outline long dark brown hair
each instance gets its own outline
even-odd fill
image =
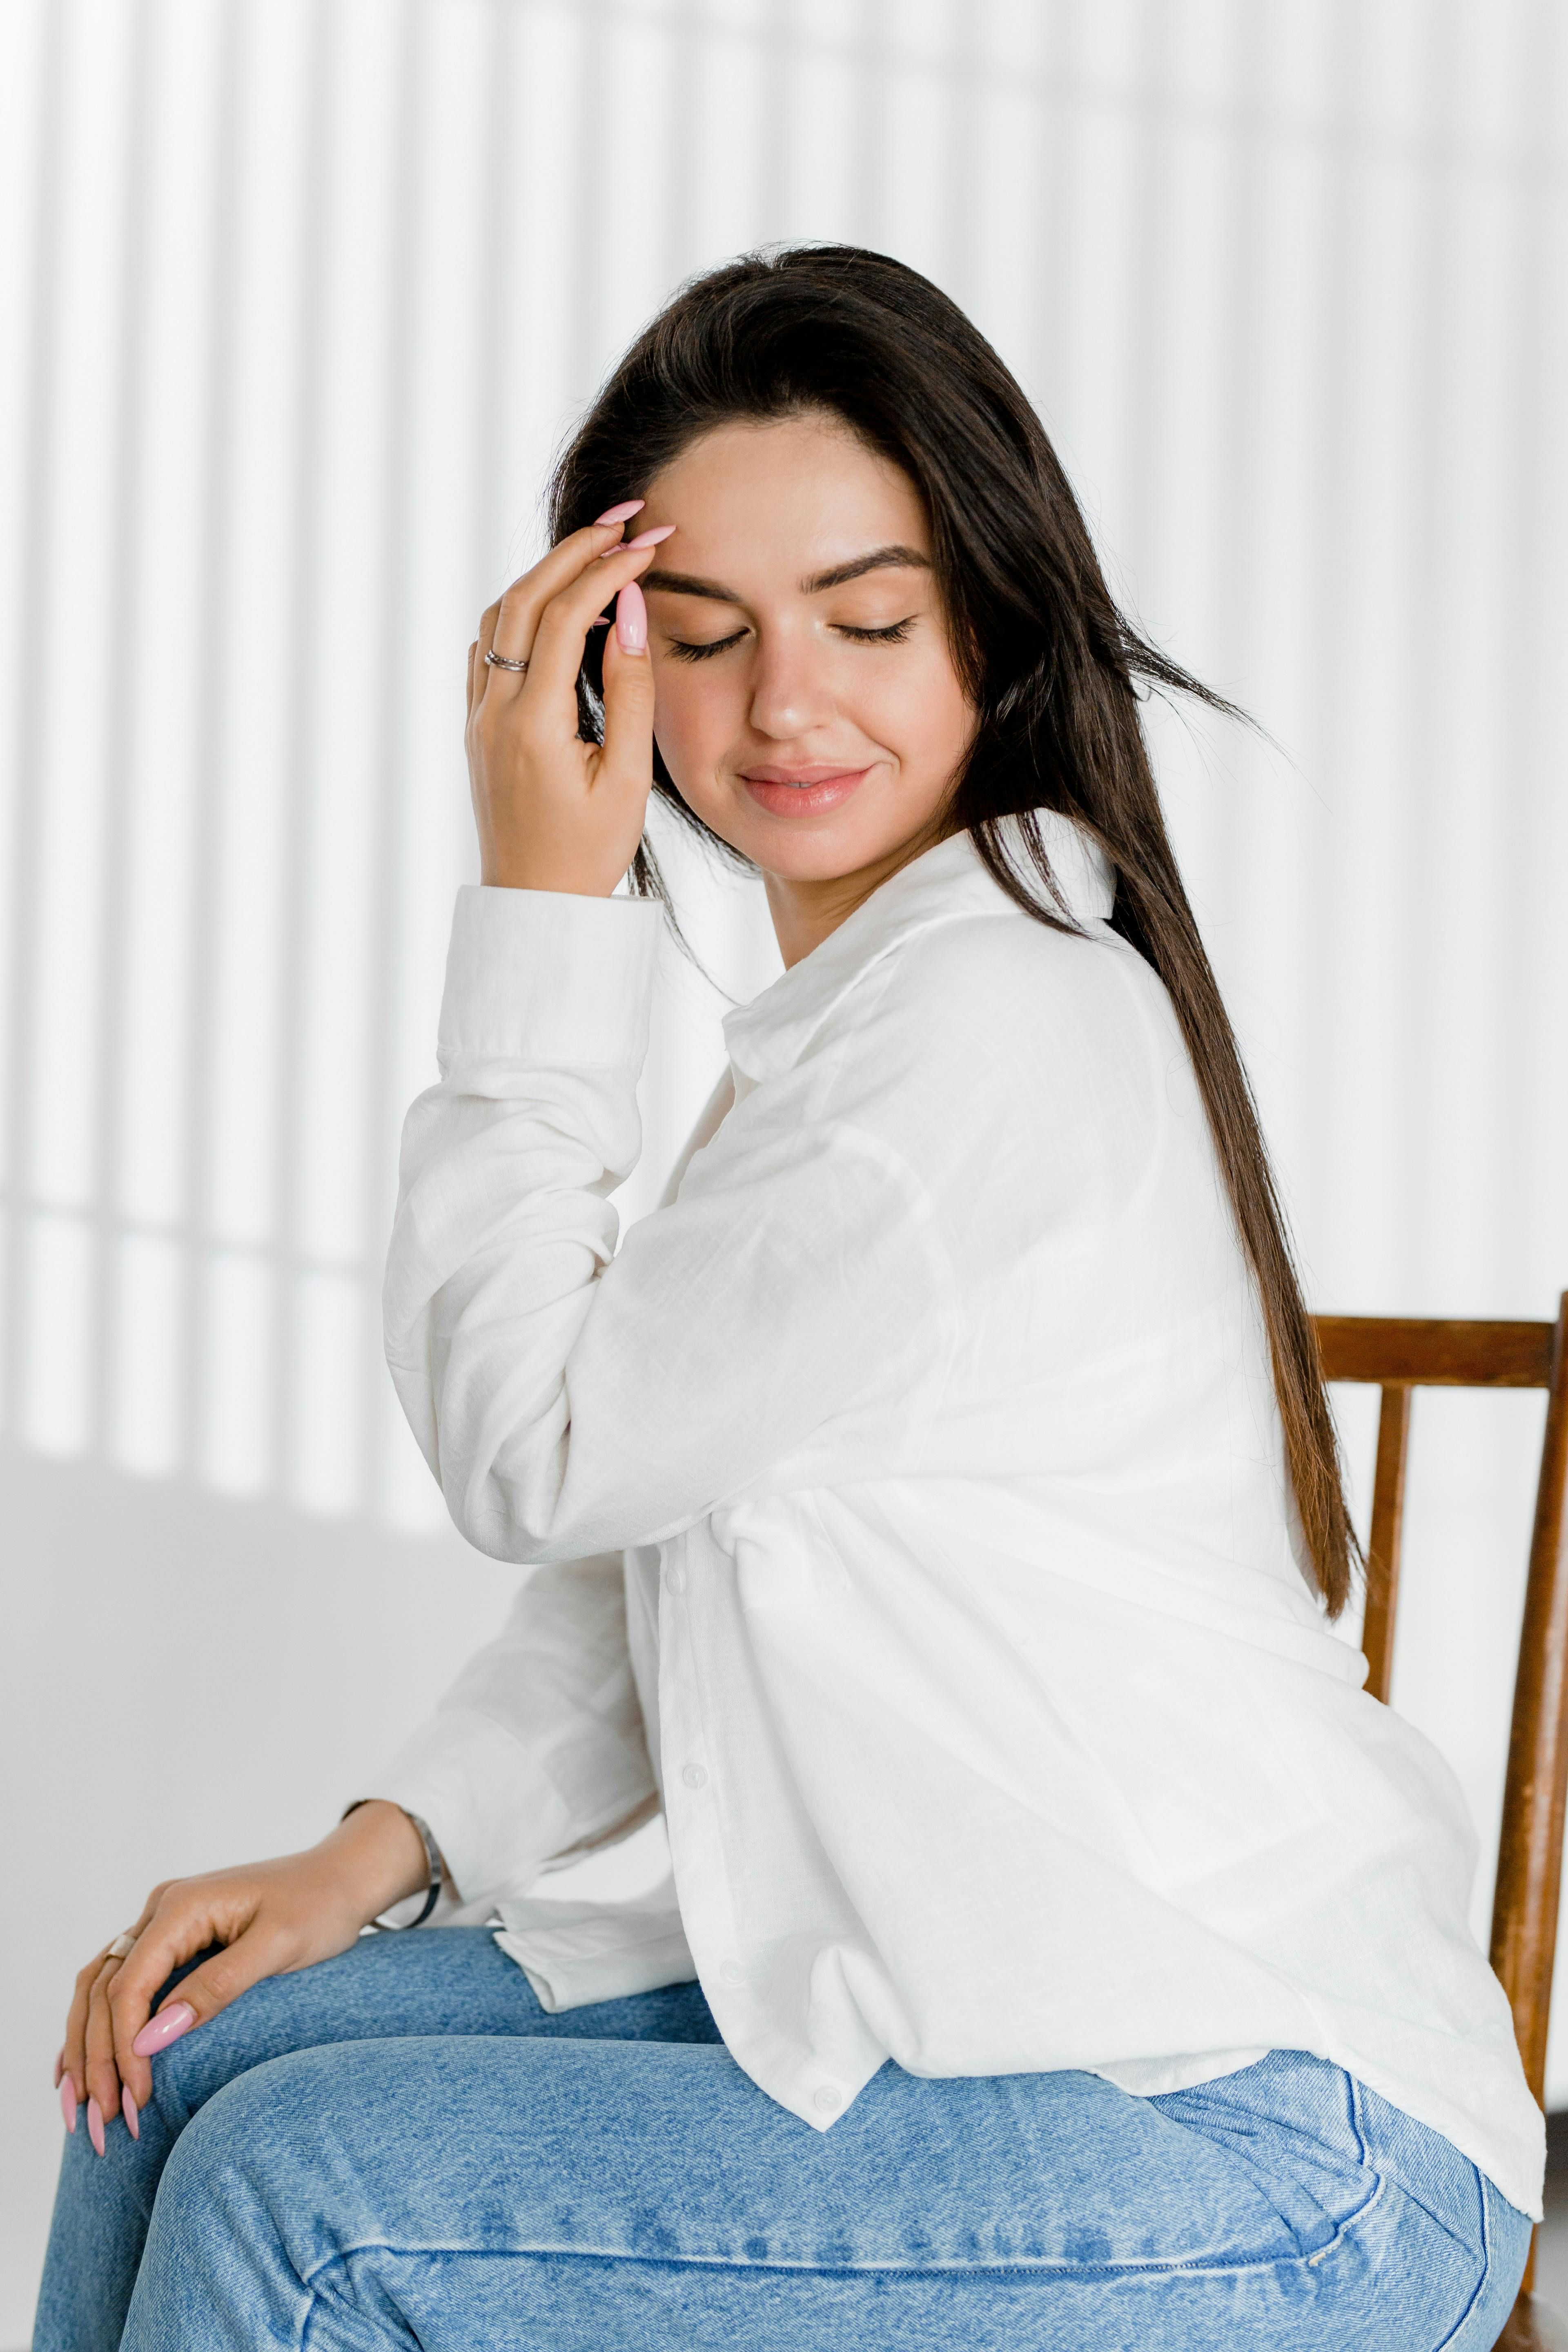
[[[1257,1277],[1284,1434],[1285,1456],[1313,1580],[1331,1615],[1344,1607],[1358,1556],[1319,1360],[1250,1085],[1173,854],[1140,720],[1139,689],[1179,692],[1228,713],[1232,707],[1171,661],[1130,625],[1110,596],[1080,510],[1041,423],[1007,368],[962,311],[930,281],[896,260],[859,247],[816,245],[745,257],[691,281],[642,333],[602,389],[557,466],[549,518],[557,541],[616,501],[638,494],[698,435],[724,423],[825,411],[902,469],[923,498],[956,660],[979,720],[950,813],[1000,887],[1036,920],[1070,930],[1031,811],[1043,804],[1075,819],[1101,845],[1117,876],[1112,926],[1152,966],[1167,989],[1188,1046],[1242,1242]],[[583,732],[600,733],[601,638],[593,635],[578,688]],[[654,788],[685,823],[715,839],[683,802],[656,750]],[[634,890],[669,900],[646,843],[632,870]],[[1018,819],[1026,870],[1007,856],[1002,818]]]

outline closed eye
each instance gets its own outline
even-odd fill
[[[876,628],[862,628],[845,624],[835,625],[837,634],[852,642],[866,644],[899,644],[906,640],[916,616],[910,615],[897,623]]]
[[[834,625],[836,634],[852,643],[868,645],[897,645],[906,641],[916,616],[910,615],[896,623],[877,628],[860,627],[847,624]],[[718,640],[697,642],[671,638],[668,641],[669,653],[675,657],[689,662],[699,662],[711,657],[739,644],[749,634],[743,628]]]
[[[741,642],[749,632],[742,629],[718,640],[703,642],[691,642],[672,638],[668,639],[668,650],[677,658],[690,662],[699,662],[713,656]]]

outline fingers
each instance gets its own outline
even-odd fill
[[[651,784],[655,691],[652,667],[647,652],[647,606],[641,590],[634,579],[620,590],[615,624],[606,641],[604,664],[605,749],[595,775],[594,789],[645,794]]]
[[[100,2156],[118,2117],[138,2137],[138,2115],[152,2095],[152,2061],[184,2033],[208,2021],[260,1979],[350,1948],[363,1923],[363,1915],[339,1886],[341,1856],[323,1863],[321,1849],[155,1887],[134,1927],[96,1955],[78,1975],[57,2075],[67,2127],[80,2128],[79,2105],[86,2101],[86,2133]],[[151,2005],[172,1973],[207,1954],[170,1992],[153,2015]]]
[[[152,2089],[151,2058],[224,2003],[208,1996],[205,2009],[185,1990],[205,1970],[192,1971],[153,2017],[152,2002],[171,1974],[209,1945],[241,1934],[254,1916],[254,1901],[237,1906],[226,1903],[221,1917],[201,1886],[175,1887],[138,1937],[132,1951],[103,1990],[110,2047],[118,2083],[129,2090],[138,2108],[145,2105]]]
[[[530,659],[539,616],[553,596],[580,577],[597,558],[615,549],[621,536],[626,509],[609,509],[610,520],[593,524],[562,541],[541,562],[511,583],[500,601],[486,613],[479,631],[479,658],[491,650],[509,659]],[[488,681],[493,682],[496,673],[489,671]],[[510,675],[521,684],[517,673]]]
[[[87,2031],[93,1991],[109,1961],[118,1968],[111,1944],[104,1946],[78,1974],[68,2016],[65,2038],[56,2070],[56,2079],[68,2127],[74,2130],[76,2109],[90,2096],[87,2075]],[[141,1933],[164,1894],[167,1881],[153,1889],[129,1932],[133,1937]]]
[[[485,657],[492,646],[501,605],[499,599],[481,614],[477,640],[474,647],[473,701],[481,700],[492,673],[485,664]]]
[[[168,1890],[167,1881],[153,1890],[127,1937],[133,1938],[129,1953],[121,1955],[114,1948],[126,1940],[122,1935],[78,1979],[79,1990],[86,1983],[87,1997],[81,2035],[81,2062],[72,2087],[79,2086],[87,2109],[87,2127],[96,2151],[102,2156],[105,2127],[119,2112],[135,2135],[135,2107],[126,2088],[117,2050],[112,1990],[129,1960],[134,1958],[150,1922]],[[62,2085],[62,2111],[70,2128],[71,2118]],[[72,2038],[68,2028],[68,2052]]]
[[[152,2088],[152,2061],[184,2034],[209,2021],[259,1979],[287,1969],[294,1956],[278,1931],[252,1927],[182,1979],[154,2014],[150,2016],[144,1993],[123,1988],[123,1979],[109,1992],[119,2071],[138,2108],[145,2104]]]
[[[534,635],[529,671],[530,698],[542,709],[548,702],[570,716],[572,733],[575,733],[575,684],[589,628],[605,605],[651,564],[657,541],[671,535],[668,528],[658,534],[648,533],[644,546],[629,543],[562,589],[542,610]],[[646,609],[642,620],[643,644],[646,648]],[[637,593],[637,604],[643,604],[640,588]]]
[[[88,2098],[86,2045],[86,2034],[91,1991],[107,1956],[107,1950],[99,1952],[78,1974],[68,2011],[62,2055],[63,2066],[59,2085],[62,2108],[68,2129],[75,2130],[78,2108]]]
[[[470,782],[479,838],[481,879],[493,886],[608,895],[637,852],[651,772],[651,667],[646,653],[646,609],[635,583],[675,526],[662,526],[624,543],[605,538],[619,519],[612,516],[566,541],[485,614],[476,643],[467,739]],[[581,740],[577,685],[591,624],[619,598],[625,607],[620,657],[606,662],[606,698],[614,704],[614,754]],[[499,664],[525,664],[527,668],[482,666],[491,651]]]
[[[493,692],[500,700],[514,698],[524,688],[524,673],[488,666],[484,658],[491,651],[509,661],[525,661],[531,677],[537,657],[539,629],[545,615],[554,611],[563,594],[571,595],[574,616],[584,599],[592,608],[571,625],[581,637],[628,575],[622,558],[632,559],[631,576],[646,566],[652,549],[673,533],[674,526],[665,526],[617,545],[620,509],[610,509],[611,524],[597,524],[566,541],[542,563],[510,587],[501,600],[482,617],[478,655],[484,672],[476,672],[476,692],[469,711]],[[569,554],[572,560],[557,564],[553,559]]]
[[[103,2155],[105,2124],[121,2111],[122,2085],[115,2059],[114,2031],[110,2004],[110,1991],[122,1967],[121,1960],[106,1954],[90,1988],[84,2041],[88,2131],[96,2153]]]

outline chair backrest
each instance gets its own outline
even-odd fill
[[[1382,1393],[1367,1575],[1364,1646],[1370,1666],[1366,1688],[1383,1702],[1388,1699],[1397,1602],[1405,1467],[1414,1389],[1428,1386],[1545,1389],[1549,1399],[1517,1668],[1489,1955],[1509,1999],[1529,2086],[1542,2105],[1568,1788],[1568,1526],[1563,1507],[1568,1477],[1568,1294],[1564,1294],[1556,1324],[1317,1317],[1314,1322],[1325,1380],[1378,1385]]]

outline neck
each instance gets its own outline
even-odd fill
[[[880,885],[954,829],[939,820],[882,858],[844,876],[802,880],[764,872],[763,877],[771,916],[784,967],[788,969],[803,960],[857,910]]]

